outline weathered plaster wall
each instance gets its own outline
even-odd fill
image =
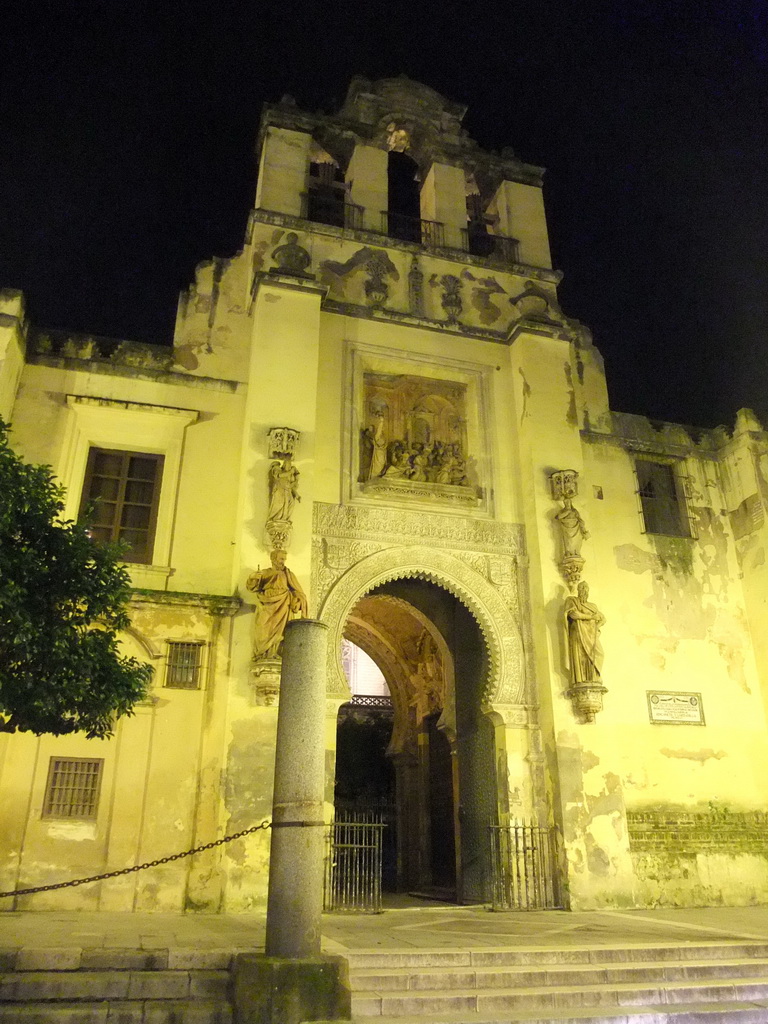
[[[721,462],[713,453],[687,439],[687,457],[678,466],[685,475],[693,537],[667,537],[644,533],[633,468],[633,453],[614,436],[601,438],[588,435],[577,503],[592,535],[581,551],[587,561],[584,573],[592,587],[590,596],[608,619],[603,630],[605,705],[595,724],[574,728],[582,766],[586,757],[591,766],[583,777],[588,804],[598,792],[613,793],[618,806],[660,819],[674,808],[681,814],[709,808],[716,812],[743,814],[763,809],[767,795],[764,703],[737,550],[721,480]],[[713,852],[646,850],[640,856],[630,844],[637,880],[633,900],[677,905],[762,899],[767,898],[765,853],[744,857],[735,838],[732,848]],[[650,724],[646,697],[649,690],[701,693],[706,721],[705,726]],[[669,455],[670,438],[677,443],[674,453],[680,457],[683,435],[670,427],[655,436],[658,456]],[[552,642],[562,644],[563,628],[555,621]],[[611,855],[607,845],[594,863]]]
[[[111,740],[88,740],[80,735],[58,737],[18,734],[4,738],[7,749],[0,787],[5,826],[0,834],[0,886],[5,889],[33,886],[111,871],[178,852],[220,836],[225,819],[218,785],[224,765],[222,699],[227,683],[228,620],[209,613],[203,603],[146,598],[132,607],[132,630],[122,641],[125,653],[154,664],[155,674],[149,699],[137,707],[134,717],[121,719]],[[92,885],[18,898],[17,909],[79,909],[177,911],[187,908],[221,910],[221,882],[209,863],[186,860]],[[43,818],[43,802],[50,758],[58,756],[104,759],[97,819],[90,821]],[[199,639],[205,643],[203,682],[199,690],[180,690],[163,685],[167,639]]]

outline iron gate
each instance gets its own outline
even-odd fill
[[[502,911],[556,909],[563,907],[557,868],[557,837],[555,828],[517,823],[501,826],[490,825],[492,909]]]
[[[327,844],[324,901],[325,912],[338,911],[364,913],[379,913],[382,909],[382,863],[383,833],[387,825],[370,812],[337,812],[336,818],[332,821],[327,834]]]

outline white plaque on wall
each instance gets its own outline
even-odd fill
[[[647,696],[650,722],[656,724],[672,724],[705,725],[702,698],[700,693],[688,692],[647,691]]]

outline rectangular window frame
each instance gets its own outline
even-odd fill
[[[197,640],[167,640],[166,645],[164,688],[197,692],[203,688],[205,653],[208,645],[205,641]],[[184,663],[184,654],[194,654],[196,659],[192,665]],[[186,674],[190,673],[191,669],[194,681],[190,682],[178,681]],[[180,655],[178,664],[173,664],[172,651]]]
[[[695,539],[694,525],[689,511],[688,494],[688,480],[683,460],[661,456],[635,454],[633,462],[635,481],[635,488],[642,533],[653,536],[673,537],[683,539]],[[643,494],[643,487],[638,467],[643,463],[669,467],[671,471],[675,501],[680,529],[675,532],[650,528],[655,525],[653,518],[647,511],[653,509],[652,500]]]
[[[79,519],[83,516],[89,506],[97,500],[91,493],[97,457],[101,454],[118,457],[121,461],[121,471],[113,521],[109,525],[111,542],[118,541],[123,528],[120,519],[125,505],[130,503],[125,501],[125,492],[129,460],[134,457],[154,461],[157,467],[154,481],[147,537],[146,551],[140,555],[130,548],[126,553],[125,561],[137,564],[152,564],[153,560],[158,514],[164,467],[164,456],[158,453],[134,451],[96,446],[90,446],[81,496]]]
[[[44,820],[77,821],[97,821],[99,804],[103,779],[104,759],[55,756],[50,756],[41,817]],[[61,765],[90,765],[95,767],[95,782],[91,785],[79,787],[80,795],[87,795],[88,799],[77,800],[76,772],[66,772]],[[65,776],[63,784],[56,781],[59,773]]]
[[[166,588],[167,580],[171,573],[171,549],[179,495],[182,459],[187,428],[199,420],[199,412],[193,409],[138,403],[104,397],[67,394],[68,415],[60,454],[54,469],[66,488],[64,518],[76,519],[80,507],[88,455],[90,447],[162,454],[164,461],[152,563],[127,563],[133,586],[161,590]]]

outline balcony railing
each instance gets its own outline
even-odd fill
[[[349,202],[342,198],[324,194],[319,190],[311,190],[303,194],[303,215],[304,219],[317,223],[335,226],[351,230],[363,230],[363,207]]]
[[[432,248],[445,247],[444,232],[444,225],[440,222],[411,217],[396,212],[382,211],[382,233],[394,238],[404,241],[413,242]]]
[[[515,238],[499,235],[491,234],[483,228],[477,228],[470,224],[468,228],[462,230],[463,245],[464,251],[472,255],[490,259],[494,259],[507,263],[519,262],[519,241]]]

